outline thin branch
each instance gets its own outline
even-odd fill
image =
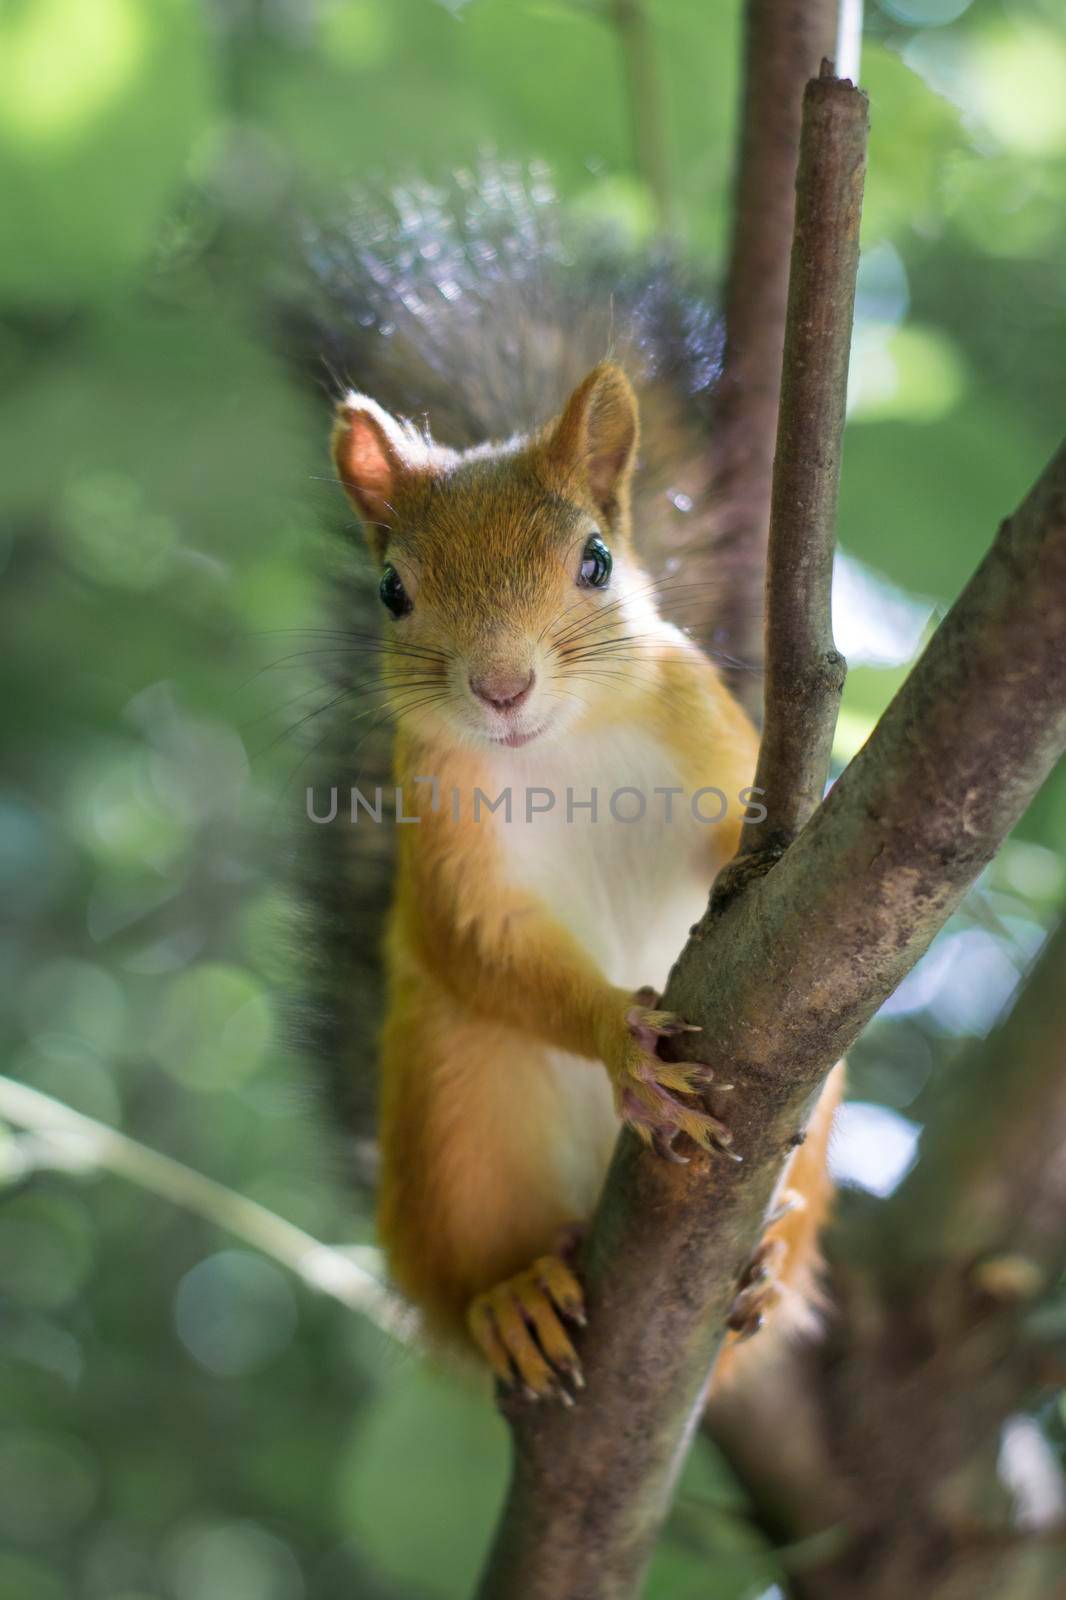
[[[608,14],[618,34],[628,84],[630,112],[637,168],[653,200],[659,232],[665,240],[674,240],[679,232],[671,168],[667,147],[665,115],[653,33],[649,24],[643,0],[609,0]]]
[[[837,19],[837,0],[747,0],[739,153],[733,188],[733,221],[724,298],[726,341],[723,372],[716,391],[710,451],[719,517],[711,573],[727,590],[726,605],[716,604],[713,620],[725,626],[728,653],[750,665],[762,660],[761,630],[763,575],[782,364],[802,100],[805,83],[817,73],[821,59],[833,56]],[[749,671],[738,673],[731,687],[757,713],[758,678]],[[689,566],[697,577],[698,552]]]
[[[848,364],[853,318],[868,121],[867,97],[849,83],[834,78],[825,62],[821,77],[810,82],[805,91],[782,384],[772,496],[766,592],[766,657],[764,726],[755,781],[766,809],[765,819],[746,823],[740,855],[785,849],[820,802],[828,774],[837,711],[844,678],[844,660],[834,646],[831,617],[831,589]]]
[[[738,1085],[728,1111],[742,1165],[696,1155],[680,1168],[648,1156],[633,1136],[621,1137],[582,1260],[590,1319],[582,1353],[588,1388],[573,1412],[511,1405],[515,1438],[514,1478],[481,1595],[526,1600],[571,1593],[589,1600],[633,1595],[646,1564],[696,1421],[739,1271],[756,1243],[775,1182],[829,1070],[924,950],[1027,806],[1066,743],[1066,446],[997,539],[869,741],[777,865],[744,892],[710,908],[675,966],[663,1003],[702,1027],[703,1047],[723,1078]]]
[[[113,1173],[230,1233],[289,1268],[310,1287],[371,1318],[384,1332],[408,1342],[412,1334],[412,1315],[372,1272],[341,1250],[328,1246],[258,1203],[25,1084],[0,1075],[0,1116],[17,1126],[30,1129],[52,1149],[56,1164],[70,1170],[99,1169]]]
[[[615,31],[619,42],[626,79],[635,165],[653,201],[659,234],[668,244],[679,237],[679,225],[667,138],[661,82],[656,57],[653,31],[650,25],[644,0],[569,0],[573,8],[603,21]]]

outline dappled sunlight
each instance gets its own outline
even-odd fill
[[[855,1100],[844,1105],[837,1114],[830,1149],[830,1170],[836,1183],[861,1188],[881,1198],[891,1194],[910,1170],[916,1160],[920,1126],[890,1108]]]
[[[832,601],[834,638],[850,665],[897,667],[912,660],[931,621],[932,603],[908,594],[841,549],[834,562]]]
[[[52,143],[77,139],[86,124],[102,114],[141,69],[147,34],[145,10],[140,0],[92,0],[91,6],[71,4],[69,0],[37,0],[31,5],[10,5],[0,23],[0,50],[5,62],[5,91],[0,100],[0,128],[5,126],[11,135],[31,142]]]

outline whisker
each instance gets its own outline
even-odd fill
[[[608,605],[600,610],[600,616],[609,611],[616,611],[630,600],[653,595],[661,596],[679,592],[694,601],[699,598],[699,591],[718,587],[717,580],[689,582],[683,578],[667,575],[660,579],[650,579],[644,583],[627,589]],[[563,621],[581,602],[580,598],[566,609],[556,622]],[[580,619],[568,631],[580,631],[584,619]],[[538,642],[552,624],[548,623],[542,630]],[[566,632],[554,642],[564,642]]]
[[[439,658],[424,656],[418,653],[384,647],[378,649],[361,646],[349,648],[322,647],[294,652],[267,664],[252,673],[238,684],[234,693],[240,692],[266,673],[296,661],[302,661],[325,657],[337,660],[346,657],[366,655],[385,658],[406,659],[427,666],[443,666],[447,660],[443,655]]]
[[[350,629],[315,626],[258,630],[241,633],[234,637],[245,639],[293,634],[339,638],[357,644],[379,645],[384,648],[404,650],[413,653],[432,655],[444,659],[444,653],[431,647],[388,638],[384,635],[358,632]]]
[[[255,761],[260,759],[276,746],[282,740],[292,736],[301,726],[332,708],[354,691],[347,687],[322,706],[315,709],[299,719],[290,727],[284,730],[274,739],[261,750],[255,753],[251,759]]]

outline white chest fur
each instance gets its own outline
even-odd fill
[[[660,990],[691,926],[704,910],[715,857],[715,827],[694,819],[690,793],[663,793],[684,788],[668,750],[648,733],[609,727],[593,734],[582,733],[544,747],[502,752],[492,762],[493,796],[511,789],[510,821],[502,807],[487,819],[500,843],[505,880],[538,896],[550,913],[580,941],[610,983],[632,990],[649,984]],[[543,1064],[552,1077],[559,1102],[553,1158],[565,1212],[577,1220],[591,1214],[618,1130],[607,1074],[564,1052],[545,1048]],[[588,803],[595,791],[595,819]]]
[[[689,793],[683,787],[669,752],[648,733],[618,727],[574,736],[543,748],[501,753],[492,766],[495,782],[513,791],[510,822],[500,810],[491,820],[502,846],[506,880],[537,895],[556,918],[584,945],[611,983],[631,988],[649,984],[661,988],[691,926],[705,906],[714,856],[714,826],[694,818]],[[588,805],[595,795],[595,814]]]

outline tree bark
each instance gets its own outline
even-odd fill
[[[833,644],[831,589],[848,368],[858,256],[868,117],[867,100],[861,92],[823,72],[806,87],[797,182],[798,204],[791,265],[777,447],[773,472],[766,596],[766,666],[763,730],[755,782],[767,815],[745,824],[740,856],[781,854],[823,798],[846,663]]]
[[[724,614],[716,608],[714,620],[722,627],[725,649],[741,666],[727,675],[737,696],[757,715],[761,696],[757,667],[762,658],[762,596],[795,204],[795,188],[803,91],[825,57],[833,57],[838,0],[749,0],[745,7],[745,35],[738,160],[734,180],[732,224],[724,299],[726,338],[723,372],[716,391],[710,449],[715,495],[721,510],[710,579],[718,579],[729,598]],[[712,651],[719,643],[707,628],[700,630]]]

